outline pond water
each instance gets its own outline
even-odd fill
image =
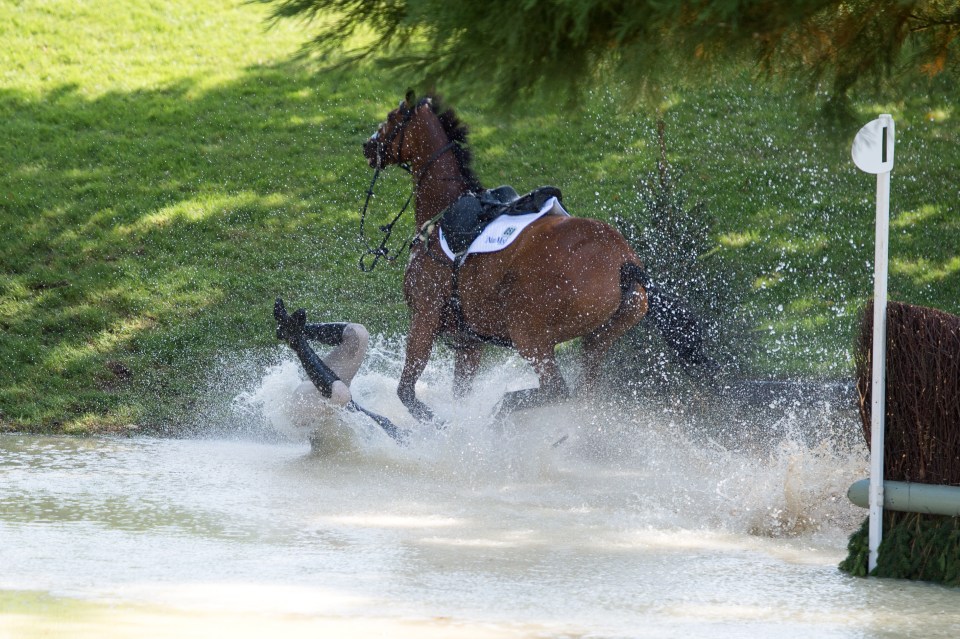
[[[12,435],[0,439],[0,636],[231,636],[555,637],[960,637],[960,590],[900,581],[852,578],[837,570],[848,538],[866,514],[844,498],[848,484],[866,475],[866,454],[854,416],[826,402],[773,406],[749,426],[737,423],[742,413],[721,410],[712,421],[688,407],[572,404],[520,413],[501,424],[486,418],[502,390],[530,382],[524,368],[508,361],[486,372],[479,391],[462,402],[451,402],[443,373],[428,374],[421,393],[447,421],[446,430],[416,429],[408,446],[398,447],[360,415],[323,420],[320,451],[303,442],[281,440],[273,431],[298,433],[282,413],[291,388],[298,382],[296,365],[287,361],[265,370],[258,383],[223,412],[245,425],[217,424],[204,439],[72,438]],[[363,370],[354,385],[360,402],[408,426],[388,375]],[[730,438],[730,429],[753,430],[749,438]]]

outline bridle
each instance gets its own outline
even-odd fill
[[[380,159],[386,156],[386,151],[390,150],[395,139],[400,136],[399,143],[397,146],[396,156],[397,164],[409,171],[409,164],[401,162],[400,157],[403,147],[407,127],[418,109],[424,104],[429,103],[429,99],[425,98],[412,107],[408,106],[406,101],[402,100],[399,105],[398,111],[402,118],[399,124],[393,128],[385,139],[381,140],[379,136],[379,129],[374,135],[376,142],[376,147],[377,167],[381,165]]]
[[[373,177],[367,190],[365,199],[360,211],[359,241],[365,249],[359,260],[359,269],[363,272],[372,272],[381,259],[391,263],[396,260],[423,234],[422,230],[418,230],[410,241],[405,243],[392,253],[387,246],[395,226],[407,209],[420,181],[439,158],[460,144],[455,141],[450,141],[431,155],[415,175],[409,163],[400,161],[407,127],[418,109],[425,104],[430,104],[430,98],[424,98],[412,107],[407,106],[407,102],[402,100],[398,109],[402,119],[390,132],[386,139],[380,140],[379,131],[373,135],[376,140],[376,164]],[[378,246],[374,248],[366,244],[365,223],[370,201],[374,194],[374,187],[381,172],[385,167],[380,167],[380,160],[392,146],[399,134],[399,139],[396,154],[396,164],[414,177],[414,187],[401,209],[389,223],[378,227],[383,236]],[[432,219],[427,225],[437,222]],[[366,262],[372,256],[372,262]]]

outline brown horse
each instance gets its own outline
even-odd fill
[[[370,165],[378,170],[395,163],[409,169],[414,180],[416,226],[421,231],[410,247],[411,253],[404,280],[404,294],[411,313],[405,360],[397,395],[416,419],[433,420],[432,411],[415,396],[415,385],[426,365],[437,336],[448,335],[455,350],[454,391],[458,396],[468,392],[486,342],[511,346],[533,366],[539,378],[539,388],[508,393],[501,405],[500,413],[567,397],[568,390],[554,357],[557,344],[582,337],[583,385],[589,390],[597,380],[603,357],[613,342],[641,320],[649,309],[669,306],[648,279],[640,260],[619,232],[601,221],[561,215],[545,215],[524,230],[514,242],[498,252],[472,254],[457,265],[440,250],[433,221],[463,195],[484,190],[471,170],[465,128],[452,111],[440,108],[434,97],[415,101],[411,91],[364,144],[364,154]],[[685,334],[694,326],[685,313],[653,312],[666,338],[684,355],[695,358],[700,352],[700,338],[688,339]]]

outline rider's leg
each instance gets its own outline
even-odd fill
[[[346,384],[339,377],[315,352],[310,346],[305,335],[306,324],[304,309],[299,309],[292,314],[288,316],[281,300],[277,299],[274,310],[274,315],[278,323],[277,336],[288,343],[300,360],[310,380],[321,394],[335,404],[343,406],[351,401],[351,394]]]
[[[325,345],[334,346],[339,345],[343,340],[343,333],[348,324],[340,322],[329,322],[327,323],[307,323],[304,327],[304,334],[308,340],[319,342]]]
[[[369,343],[369,333],[363,325],[354,323],[307,325],[306,335],[310,339],[313,327],[320,327],[330,341],[322,341],[325,343],[336,347],[322,358],[323,362],[338,375],[340,379],[348,385],[351,383],[364,359]]]
[[[340,379],[336,372],[321,359],[310,346],[305,337],[292,343],[291,346],[301,362],[309,378],[324,397],[328,397],[329,401],[339,406],[343,406],[350,402],[351,394],[346,383]]]

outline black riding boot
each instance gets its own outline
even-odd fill
[[[287,314],[282,300],[277,298],[274,309],[274,316],[278,323],[277,332],[278,339],[286,342],[297,355],[309,378],[325,398],[330,398],[334,383],[341,380],[321,359],[310,346],[307,340],[306,314],[304,309],[298,309],[292,314]],[[331,331],[331,334],[321,336],[329,339],[335,337],[332,333],[337,331]],[[342,340],[343,328],[339,327],[339,339]]]
[[[343,341],[344,332],[348,324],[346,323],[313,323],[311,324],[305,324],[303,334],[309,340],[316,341],[328,346],[339,346]]]

